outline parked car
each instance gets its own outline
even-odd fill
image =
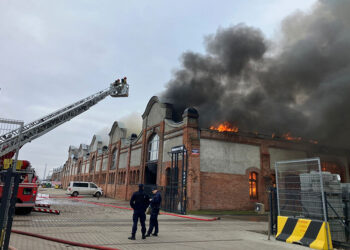
[[[70,195],[74,197],[78,196],[79,195],[92,195],[96,197],[98,197],[102,196],[103,192],[102,188],[98,187],[95,183],[91,182],[71,181],[67,189],[66,194]]]
[[[41,185],[43,188],[51,188],[52,186],[51,182],[42,182]]]

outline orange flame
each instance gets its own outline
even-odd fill
[[[282,137],[287,140],[294,141],[300,141],[303,139],[300,137],[292,137],[290,132],[283,134]]]
[[[227,121],[226,121],[216,126],[210,126],[211,131],[212,130],[215,130],[221,132],[232,132],[237,133],[239,130],[238,126],[235,126],[231,124]],[[301,141],[303,140],[302,137],[293,137],[291,134],[291,132],[287,132],[281,136],[283,139],[291,141]],[[314,144],[318,144],[318,142],[319,141],[310,139],[308,142]],[[275,134],[277,133],[272,133],[271,136],[271,138],[280,138]],[[256,131],[252,132],[257,135],[258,135],[258,132]]]
[[[217,127],[213,126],[210,127],[211,130],[216,130],[220,132],[225,132],[225,131],[229,132],[233,132],[237,133],[239,130],[237,126],[234,126],[229,123],[229,122],[226,121],[218,125]]]

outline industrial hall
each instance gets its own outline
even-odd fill
[[[203,128],[199,126],[200,113],[194,108],[190,107],[184,110],[181,121],[173,119],[175,112],[171,104],[161,102],[158,97],[154,96],[149,101],[142,116],[142,130],[139,135],[133,134],[127,137],[127,128],[120,127],[117,121],[113,122],[107,140],[97,134],[93,136],[90,145],[70,146],[68,152],[68,158],[62,169],[60,176],[64,189],[72,181],[91,181],[102,188],[105,196],[118,199],[129,200],[133,192],[137,191],[139,183],[143,183],[146,188],[157,185],[163,193],[164,200],[162,207],[175,212],[183,212],[187,210],[252,210],[257,202],[262,203],[268,208],[268,188],[275,185],[275,162],[287,160],[303,159],[315,157],[320,157],[322,170],[335,174],[339,174],[342,182],[349,182],[349,159],[347,151],[319,145],[316,141],[305,141],[300,138],[294,138],[289,135],[282,136],[264,135],[257,132],[245,132],[224,123],[218,127]]]

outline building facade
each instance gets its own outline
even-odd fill
[[[102,187],[106,196],[126,200],[130,199],[132,193],[137,190],[137,185],[141,183],[165,187],[169,185],[172,162],[170,151],[177,146],[185,145],[187,160],[186,189],[187,197],[186,202],[188,210],[212,209],[223,210],[251,210],[256,202],[264,203],[267,207],[268,200],[267,188],[274,185],[275,176],[274,165],[276,161],[320,157],[322,162],[322,170],[340,174],[342,182],[347,182],[349,178],[349,156],[347,151],[327,148],[314,143],[291,140],[262,135],[257,133],[231,132],[223,132],[199,127],[198,119],[200,114],[193,108],[189,108],[184,111],[181,122],[174,122],[174,110],[170,104],[161,103],[157,97],[152,97],[149,102],[142,116],[143,121],[141,134],[126,138],[127,128],[120,128],[118,122],[114,122],[109,133],[108,143],[95,135],[89,146],[81,144],[79,148],[72,146],[68,149],[69,156],[62,170],[62,182],[64,189],[72,180],[92,181]],[[179,164],[178,180],[181,179],[182,164]]]

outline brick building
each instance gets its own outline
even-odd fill
[[[182,121],[176,123],[173,118],[175,114],[172,105],[160,102],[157,97],[152,97],[147,105],[142,117],[143,121],[141,134],[126,138],[126,128],[120,128],[118,122],[114,122],[109,133],[109,142],[95,135],[89,146],[81,144],[79,148],[70,146],[68,160],[64,165],[62,181],[64,189],[71,180],[92,181],[101,186],[107,196],[128,200],[133,192],[137,190],[137,183],[152,185],[167,186],[169,182],[169,176],[171,164],[171,157],[169,153],[173,147],[184,145],[187,150],[188,163],[187,180],[187,209],[192,210],[206,209],[239,210],[252,209],[256,201],[267,204],[267,187],[274,185],[274,162],[282,160],[300,159],[314,157],[320,157],[322,162],[322,169],[339,174],[344,182],[349,180],[349,163],[348,152],[343,150],[336,150],[309,142],[291,140],[262,135],[257,133],[233,132],[221,132],[205,128],[200,128],[198,124],[199,114],[194,108],[187,108],[182,115]]]

